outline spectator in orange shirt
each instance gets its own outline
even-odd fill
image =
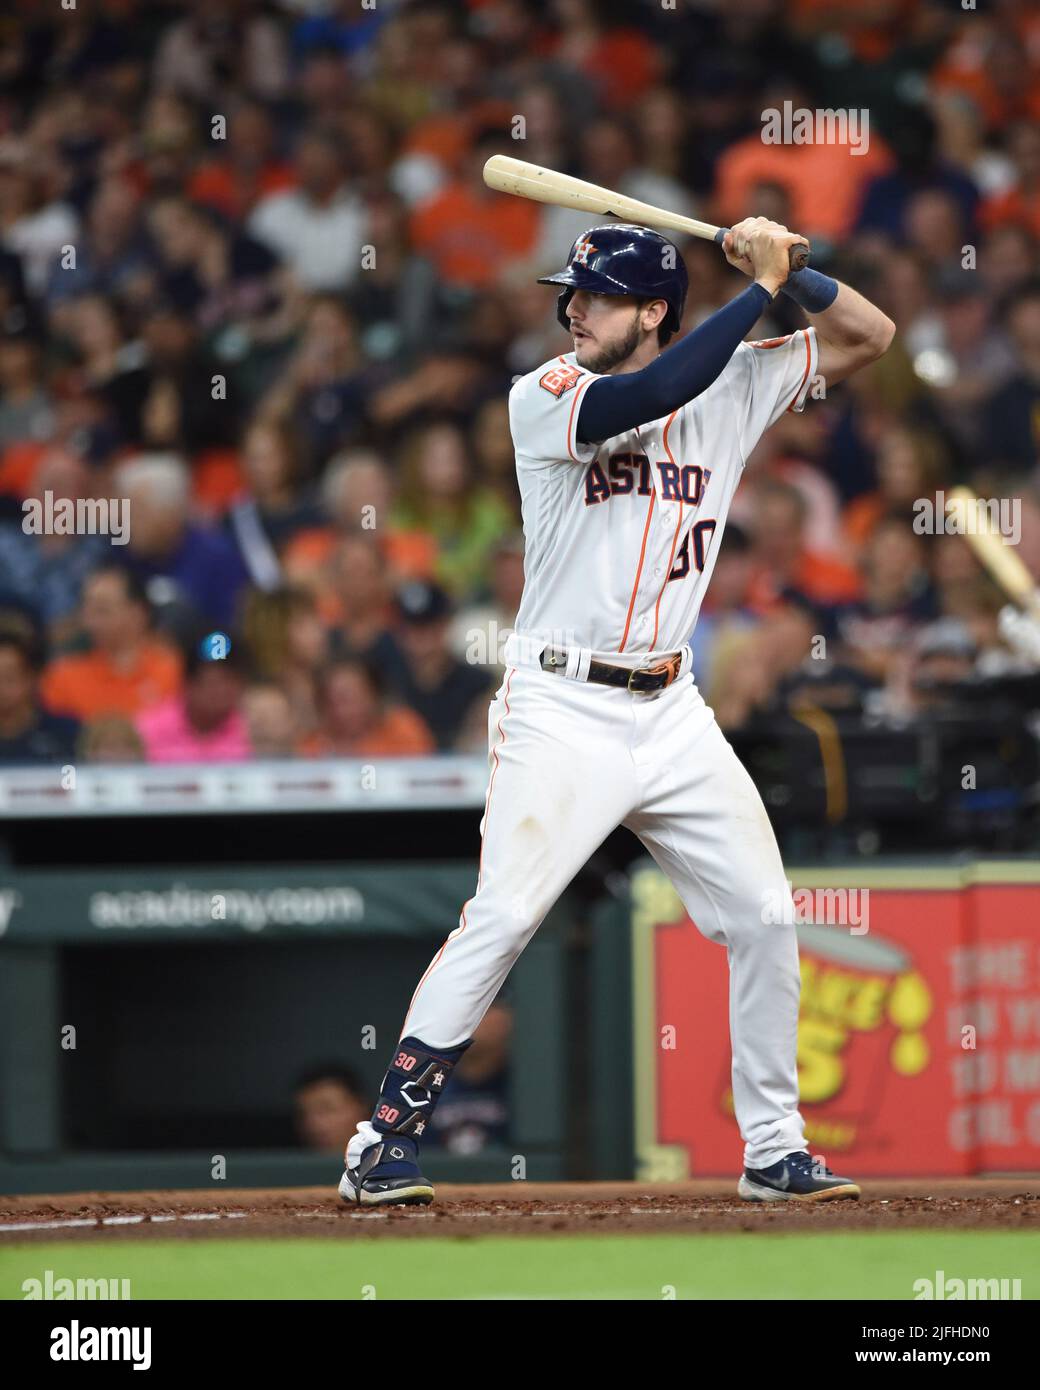
[[[1040,92],[1030,51],[1031,26],[1028,17],[1032,7],[1022,5],[1023,16],[1017,25],[1010,15],[999,19],[980,15],[962,25],[952,26],[953,41],[929,77],[935,90],[960,92],[972,99],[982,114],[989,134],[1013,121],[1027,118],[1040,119]]]
[[[419,715],[406,707],[388,705],[386,689],[376,665],[355,658],[336,660],[328,669],[322,682],[321,706],[323,723],[317,734],[305,742],[300,751],[309,756],[342,757],[422,756],[435,752],[435,744],[431,733]]]
[[[810,549],[805,544],[804,534],[807,512],[806,502],[799,490],[787,484],[768,479],[760,484],[755,497],[752,520],[754,573],[749,587],[748,606],[757,612],[770,612],[791,590],[813,603],[824,607],[853,601],[861,596],[862,582],[857,571],[835,556]]]
[[[625,0],[554,0],[553,11],[560,32],[546,44],[547,54],[557,63],[588,78],[599,90],[604,104],[611,109],[628,108],[650,89],[661,75],[662,59],[660,49],[637,26],[625,23],[633,7]]]
[[[487,159],[496,153],[514,153],[512,143],[499,129],[489,129],[480,134],[464,164],[462,175],[420,206],[412,215],[410,230],[414,249],[434,264],[440,281],[451,286],[477,291],[496,285],[507,267],[530,256],[536,244],[541,217],[540,205],[532,201],[514,198],[487,188],[481,175]]]
[[[432,576],[438,551],[435,538],[421,529],[396,526],[390,519],[396,495],[391,470],[375,451],[360,448],[344,450],[329,462],[321,484],[321,510],[329,524],[315,526],[299,531],[286,546],[283,558],[284,571],[294,584],[320,585],[322,572],[329,570],[339,541],[358,532],[369,533],[381,549],[395,582]]]
[[[178,692],[181,684],[181,664],[177,654],[150,634],[151,608],[140,579],[114,564],[94,571],[83,583],[80,623],[92,646],[89,652],[58,657],[46,667],[41,686],[42,699],[51,711],[85,721],[108,715],[132,716]]]
[[[763,128],[728,146],[716,164],[715,189],[717,218],[725,226],[759,210],[751,202],[754,188],[761,183],[781,185],[791,202],[791,226],[806,236],[838,240],[848,235],[859,208],[864,188],[874,176],[887,170],[892,160],[876,128],[859,129],[855,142],[851,128],[847,145],[823,139],[808,143],[764,143],[763,136],[767,128]],[[784,85],[765,92],[763,111],[775,111],[782,117],[789,101],[793,120],[801,109],[813,110],[810,97],[802,90]]]
[[[261,198],[295,186],[296,175],[292,165],[275,157],[273,132],[270,117],[261,105],[247,100],[232,114],[228,123],[226,155],[200,164],[190,179],[186,192],[189,199],[211,207],[230,219],[242,219]]]

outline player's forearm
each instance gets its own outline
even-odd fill
[[[737,349],[771,301],[770,293],[755,283],[640,371],[600,377],[589,386],[582,400],[576,430],[579,441],[587,443],[602,441],[667,415],[702,393],[718,378]]]
[[[849,286],[809,270],[790,276],[783,290],[802,307],[816,332],[820,356],[820,373],[827,379],[836,380],[883,355],[891,343],[896,327],[881,310]]]

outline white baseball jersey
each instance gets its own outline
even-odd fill
[[[509,394],[509,416],[521,496],[525,542],[525,584],[515,626],[517,633],[558,644],[586,647],[598,654],[666,653],[680,649],[690,638],[713,569],[729,508],[746,460],[763,432],[786,410],[802,411],[817,368],[817,341],[813,328],[780,338],[740,344],[722,373],[707,390],[669,415],[597,444],[578,443],[575,429],[584,392],[597,376],[576,364],[574,352],[559,356],[516,381]]]

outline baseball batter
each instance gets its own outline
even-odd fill
[[[713,571],[733,494],[760,435],[787,410],[802,411],[815,379],[832,385],[885,352],[894,332],[892,321],[851,288],[810,269],[789,274],[788,247],[804,239],[760,217],[733,227],[722,245],[728,260],[754,283],[666,352],[661,350],[680,327],[688,280],[677,248],[655,232],[625,223],[593,227],[574,243],[565,269],[541,282],[561,285],[558,312],[574,347],[515,382],[508,401],[526,540],[524,592],[506,654],[506,675],[489,709],[489,778],[476,891],[416,988],[371,1121],[360,1125],[347,1150],[341,1196],[363,1204],[430,1202],[434,1190],[419,1168],[418,1147],[447,1079],[514,962],[570,880],[616,826],[631,828],[667,875],[701,933],[725,947],[729,963],[733,1098],[745,1152],[739,1194],[750,1200],[813,1200],[860,1195],[855,1183],[835,1175],[807,1153],[797,1087],[798,953],[792,915],[763,910],[789,893],[778,847],[760,797],[699,693],[688,642]],[[803,306],[811,326],[786,338],[747,343],[753,325],[781,289]]]

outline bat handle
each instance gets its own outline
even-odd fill
[[[796,272],[805,268],[809,261],[810,255],[810,249],[808,244],[799,242],[789,248],[789,267],[792,272]],[[715,243],[721,246],[730,229],[721,227],[714,236]]]

